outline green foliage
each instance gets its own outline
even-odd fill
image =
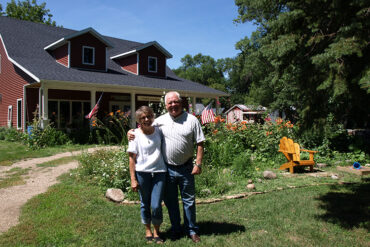
[[[17,129],[12,128],[0,127],[0,140],[3,140],[13,142],[18,142],[23,140],[24,136],[24,134],[20,131],[15,130]]]
[[[91,122],[91,130],[95,133],[95,137],[100,144],[111,144],[128,145],[127,132],[130,128],[130,119],[127,113],[118,110],[115,112],[111,112],[101,120],[97,118]]]
[[[34,125],[32,131],[32,132],[28,137],[27,134],[24,138],[24,141],[30,148],[35,149],[57,146],[66,144],[70,144],[71,142],[67,135],[63,132],[54,128],[49,125],[48,125],[43,129],[38,126],[39,125]]]
[[[36,0],[32,0],[32,2],[29,0],[19,1],[11,0],[11,2],[7,3],[6,12],[6,16],[7,16],[23,20],[35,22],[40,23],[44,23],[48,25],[55,26],[56,26],[56,22],[51,20],[52,14],[50,14],[50,10],[45,8],[46,4],[45,2],[39,5],[38,5]]]
[[[85,153],[80,156],[79,160],[80,164],[81,164],[75,173],[76,177],[83,180],[89,180],[96,184],[104,189],[111,188],[119,188],[126,192],[130,189],[130,178],[129,169],[128,156],[125,150],[121,151],[114,151],[100,150],[92,154]]]
[[[235,59],[234,67],[230,75],[230,85],[239,93],[248,93],[249,102],[255,102],[273,109],[285,112],[289,119],[295,119],[300,120],[304,129],[308,129],[324,123],[330,114],[334,114],[335,123],[344,123],[344,128],[364,128],[368,127],[367,117],[370,112],[370,99],[367,95],[369,84],[369,62],[370,48],[369,44],[370,26],[367,1],[283,1],[235,0],[239,15],[235,22],[242,23],[253,20],[257,27],[257,31],[252,34],[251,38],[244,38],[235,45],[241,52]]]

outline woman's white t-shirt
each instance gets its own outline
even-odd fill
[[[136,154],[136,160],[135,171],[142,172],[166,172],[167,170],[166,165],[163,159],[161,152],[162,135],[159,128],[155,127],[155,129],[153,133],[149,135],[144,134],[140,129],[135,129],[135,139],[129,142],[127,152]]]

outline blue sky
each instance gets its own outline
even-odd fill
[[[256,27],[250,23],[234,24],[232,20],[238,17],[237,8],[232,0],[125,0],[37,0],[38,4],[46,1],[46,6],[53,15],[52,19],[56,21],[57,25],[61,25],[66,28],[81,30],[91,26],[101,34],[123,39],[141,42],[149,42],[154,40],[158,42],[174,56],[166,62],[170,68],[178,68],[181,64],[181,58],[187,54],[194,55],[200,53],[211,56],[216,59],[236,56],[238,52],[235,48],[235,43],[246,36],[250,36]],[[0,0],[4,11],[9,0]]]

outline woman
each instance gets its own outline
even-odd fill
[[[136,121],[140,124],[139,128],[135,129],[135,139],[129,142],[128,150],[129,156],[129,161],[131,180],[131,188],[135,191],[139,191],[141,202],[141,214],[142,222],[145,226],[145,233],[147,242],[163,243],[163,241],[159,236],[160,225],[163,220],[162,207],[161,205],[167,169],[161,154],[161,144],[162,136],[158,128],[152,126],[154,119],[154,115],[152,109],[146,106],[141,106],[136,112]],[[151,222],[153,225],[153,233],[151,229]]]

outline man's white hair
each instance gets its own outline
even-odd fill
[[[179,93],[176,91],[171,91],[165,94],[165,104],[167,104],[167,101],[168,95],[173,94],[175,94],[181,102],[181,97]]]

